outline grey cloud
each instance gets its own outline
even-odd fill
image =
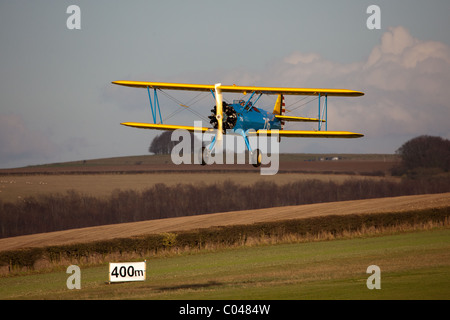
[[[382,139],[393,135],[410,136],[425,134],[448,136],[448,119],[450,119],[450,91],[448,87],[450,83],[450,49],[446,44],[434,41],[422,41],[412,36],[408,30],[401,27],[390,28],[382,35],[380,43],[375,46],[366,61],[344,64],[327,60],[315,53],[295,52],[274,64],[269,69],[251,77],[246,73],[242,74],[242,79],[257,79],[257,84],[299,87],[320,87],[343,88],[364,91],[366,96],[355,98],[337,98],[329,99],[329,119],[333,129],[357,131],[364,133],[372,138]],[[240,81],[238,75],[234,72],[235,81]],[[317,108],[316,102],[311,108]]]
[[[5,167],[18,166],[26,164],[34,164],[37,159],[46,159],[55,153],[56,147],[45,135],[40,132],[31,130],[27,127],[22,117],[15,114],[0,115],[0,167]]]

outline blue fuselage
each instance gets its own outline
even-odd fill
[[[257,131],[263,129],[270,130],[277,129],[281,130],[281,121],[275,117],[273,113],[255,107],[250,104],[246,106],[241,103],[234,103],[231,105],[237,113],[237,119],[236,124],[233,129],[235,131],[241,129],[245,132],[248,130],[253,130]]]

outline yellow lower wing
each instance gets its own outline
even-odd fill
[[[258,130],[257,132],[249,133],[251,135],[265,135],[269,136],[273,134],[277,134],[281,137],[293,137],[316,138],[359,138],[364,136],[363,134],[343,131],[309,131],[287,130]]]
[[[286,130],[259,130],[256,132],[252,131],[248,132],[248,136],[261,135],[265,135],[269,136],[273,134],[277,134],[281,137],[294,137],[317,138],[359,138],[364,136],[363,134],[343,131],[308,131]],[[130,122],[120,123],[126,126],[145,129],[162,130],[173,130],[182,129],[187,130],[193,132],[201,132],[211,131],[215,130],[210,128],[204,127],[184,126],[178,125],[158,124],[140,123]]]
[[[205,132],[213,129],[205,127],[183,126],[178,125],[158,124],[140,123],[130,122],[121,123],[121,125],[132,127],[145,129],[164,130],[173,130],[182,129],[187,130],[192,132],[196,131],[201,132]]]
[[[275,115],[276,118],[284,121],[303,122],[326,122],[326,121],[322,119],[312,118],[299,117],[293,116]]]

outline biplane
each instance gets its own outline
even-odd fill
[[[283,137],[324,138],[361,138],[364,134],[344,131],[327,131],[328,97],[350,97],[363,96],[364,92],[344,89],[290,88],[225,85],[220,84],[210,85],[132,81],[122,80],[112,82],[113,84],[130,87],[147,89],[154,123],[125,122],[120,124],[127,126],[144,129],[165,130],[183,129],[192,132],[208,132],[213,131],[215,134],[210,145],[202,148],[201,164],[205,165],[214,148],[218,146],[222,140],[223,134],[230,133],[241,135],[245,142],[246,147],[251,154],[253,166],[257,167],[261,165],[263,155],[259,149],[252,149],[248,138],[255,135],[278,135],[279,139]],[[216,102],[209,117],[212,128],[180,125],[163,124],[157,90],[181,90],[210,92]],[[318,97],[318,118],[310,118],[285,115],[284,95],[306,95]],[[284,124],[289,121],[298,122],[318,122],[318,129],[306,131],[298,130],[284,130]],[[272,113],[255,106],[257,102],[263,94],[277,96]],[[236,100],[231,103],[224,102],[223,93],[239,93],[250,97]],[[153,101],[152,103],[151,90],[153,91]],[[320,101],[324,99],[323,105]],[[182,108],[186,106],[181,104]]]

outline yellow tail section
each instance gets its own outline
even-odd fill
[[[285,110],[284,109],[284,99],[283,95],[279,94],[274,107],[273,114],[278,115],[284,115]]]
[[[285,113],[285,107],[284,96],[281,94],[279,94],[274,107],[273,114],[278,115],[284,115]],[[281,120],[281,129],[285,128],[284,127],[285,121],[283,120]]]

